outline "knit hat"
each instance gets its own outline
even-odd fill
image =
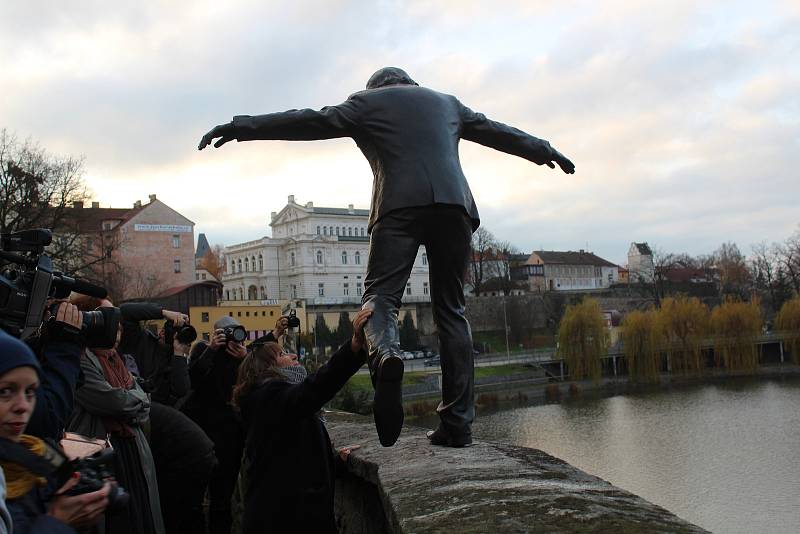
[[[218,320],[214,324],[214,328],[217,329],[224,329],[224,328],[240,326],[240,324],[237,320],[232,317],[228,316],[224,316]]]
[[[41,367],[35,355],[28,345],[18,339],[11,336],[0,330],[0,376],[17,367],[29,366],[35,369],[40,376],[41,374]]]

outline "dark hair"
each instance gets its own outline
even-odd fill
[[[234,406],[240,408],[242,399],[266,379],[272,378],[283,379],[283,375],[278,371],[277,358],[281,353],[283,349],[275,342],[258,343],[243,360],[238,369],[237,381],[232,393],[232,402]]]

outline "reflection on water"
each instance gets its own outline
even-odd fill
[[[668,509],[687,520],[716,533],[800,532],[800,379],[778,381],[737,380],[725,385],[714,384],[565,404],[516,408],[478,416],[473,429],[476,438],[510,443],[540,449]]]

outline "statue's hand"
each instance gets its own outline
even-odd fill
[[[230,141],[234,140],[233,129],[232,123],[225,124],[216,126],[202,137],[197,150],[202,150],[212,142],[216,138],[220,138],[214,145],[215,148],[219,148],[224,144]]]
[[[567,158],[562,154],[556,150],[553,150],[554,154],[551,162],[547,162],[547,165],[551,168],[555,168],[554,162],[559,165],[562,171],[567,174],[574,174],[575,170],[575,165]]]

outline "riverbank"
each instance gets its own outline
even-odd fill
[[[800,377],[800,365],[786,363],[759,367],[754,371],[745,372],[711,369],[699,374],[662,373],[657,383],[639,383],[631,381],[627,376],[605,377],[596,382],[590,380],[574,381],[544,381],[539,375],[527,377],[523,375],[505,374],[489,375],[476,384],[475,394],[477,408],[494,408],[504,404],[523,404],[534,406],[579,399],[604,398],[619,395],[630,394],[661,389],[667,390],[707,383],[719,383],[745,379],[772,379],[784,377]],[[439,401],[439,391],[421,395],[417,394],[404,400],[405,412],[410,417],[431,415]]]

